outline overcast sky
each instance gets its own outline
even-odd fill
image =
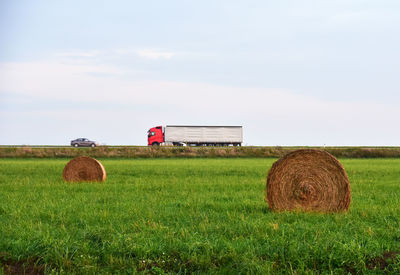
[[[243,125],[244,145],[400,145],[400,0],[365,0],[193,1],[49,1],[24,1],[0,0],[0,144],[53,145],[67,145],[73,138],[86,137],[107,145],[147,145],[147,129],[159,125]]]

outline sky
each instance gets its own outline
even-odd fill
[[[102,1],[0,0],[0,145],[69,145],[70,140],[80,137],[85,137],[107,145],[147,145],[147,129],[161,125],[243,125],[243,145],[292,146],[400,146],[400,50],[400,0],[352,0],[208,1],[171,0],[167,1]]]

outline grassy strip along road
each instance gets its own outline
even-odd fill
[[[64,146],[4,146],[0,146],[0,158],[51,158],[55,157],[60,158],[69,158],[84,155],[100,158],[168,158],[183,157],[188,158],[205,157],[209,158],[220,157],[226,157],[230,158],[241,157],[263,158],[268,157],[280,157],[291,151],[303,148],[314,148],[324,150],[337,157],[346,158],[396,158],[400,157],[400,147],[299,147],[282,147],[278,146],[270,147],[255,147],[251,146],[235,147],[176,147],[162,146],[158,147],[136,146],[101,146],[93,148],[76,148]]]

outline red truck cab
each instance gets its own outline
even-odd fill
[[[164,135],[163,131],[162,126],[152,127],[148,132],[148,146],[157,146],[164,142]]]

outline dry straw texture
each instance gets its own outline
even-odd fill
[[[75,158],[68,162],[64,169],[63,173],[63,177],[65,181],[70,182],[84,182],[101,181],[105,181],[106,177],[106,172],[103,166],[100,162],[93,158],[85,156],[80,156]]]
[[[347,211],[349,207],[351,198],[349,181],[346,173],[343,167],[337,159],[325,151],[308,149],[293,151],[275,162],[269,172],[267,180],[267,200],[271,209],[276,211],[293,210],[300,210],[322,212],[334,212]]]

